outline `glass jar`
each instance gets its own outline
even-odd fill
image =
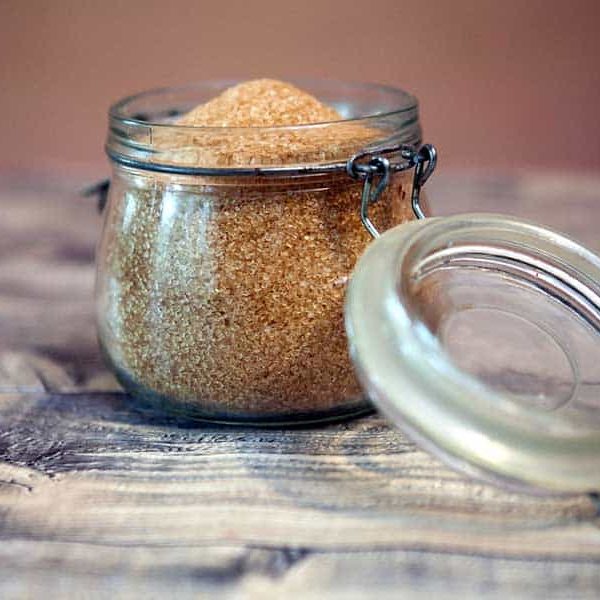
[[[97,261],[97,318],[100,343],[109,364],[126,390],[137,400],[185,418],[223,422],[282,423],[315,422],[360,414],[371,409],[354,376],[348,355],[342,308],[347,282],[356,261],[377,232],[411,220],[420,212],[418,192],[424,179],[424,165],[433,166],[432,154],[419,152],[421,134],[416,100],[405,92],[386,87],[322,82],[297,84],[343,114],[343,121],[301,126],[265,128],[178,127],[174,118],[216,95],[234,82],[221,82],[147,92],[119,102],[111,108],[107,152],[114,167]]]

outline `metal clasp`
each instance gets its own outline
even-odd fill
[[[437,152],[434,146],[430,144],[424,144],[418,151],[416,157],[416,162],[413,183],[411,201],[413,212],[418,219],[422,219],[426,217],[420,204],[420,195],[421,189],[435,169],[437,162]]]
[[[427,144],[417,149],[411,146],[398,146],[383,148],[376,151],[365,150],[353,156],[348,162],[346,166],[347,173],[355,179],[363,179],[363,185],[360,214],[363,225],[373,238],[378,238],[380,234],[369,217],[368,212],[369,206],[377,201],[388,185],[392,172],[401,172],[414,167],[414,173],[411,200],[412,209],[418,220],[426,217],[420,204],[420,196],[421,188],[434,171],[437,161],[437,153],[433,145]],[[392,162],[386,155],[396,155],[401,159]]]
[[[182,173],[197,174],[196,171],[205,171],[211,175],[261,176],[266,175],[285,176],[309,173],[332,172],[346,171],[353,179],[363,180],[363,185],[360,212],[361,221],[366,229],[373,238],[381,236],[368,215],[370,205],[376,203],[389,184],[391,174],[414,168],[411,202],[414,214],[419,220],[426,217],[420,203],[420,193],[422,187],[436,168],[437,154],[433,145],[426,144],[417,149],[413,146],[397,145],[362,150],[345,163],[338,163],[324,167],[309,167],[245,168],[233,169],[229,168],[209,169],[183,167],[179,169]],[[83,196],[96,196],[98,200],[98,209],[101,213],[107,202],[110,180],[103,180],[81,191]],[[155,165],[157,171],[160,165]]]

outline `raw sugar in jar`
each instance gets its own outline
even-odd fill
[[[234,86],[230,81],[146,92],[123,100],[111,107],[107,151],[114,167],[97,261],[97,317],[100,342],[108,362],[134,400],[186,419],[268,424],[310,422],[348,417],[368,411],[370,406],[359,387],[348,356],[343,307],[348,278],[357,261],[376,233],[413,219],[419,213],[418,192],[436,160],[431,147],[422,147],[416,100],[407,93],[388,87],[325,82],[290,85],[266,79]]]

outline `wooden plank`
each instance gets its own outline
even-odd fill
[[[286,598],[316,599],[337,598],[361,600],[373,593],[377,599],[486,598],[494,599],[535,598],[595,600],[600,583],[598,564],[563,561],[534,561],[413,551],[372,551],[320,552],[283,549],[212,547],[123,548],[26,541],[10,541],[0,544],[0,590],[3,598],[155,598],[174,597],[180,599],[209,597],[222,599],[259,598],[263,600]]]
[[[541,498],[511,493],[461,477],[415,447],[377,415],[345,424],[308,429],[267,430],[208,426],[189,428],[133,409],[99,358],[93,322],[93,251],[100,223],[93,209],[75,196],[79,184],[5,178],[0,181],[0,487],[0,597],[55,595],[136,596],[162,597],[176,589],[179,597],[196,596],[199,591],[224,597],[360,597],[376,589],[379,597],[434,597],[440,595],[507,597],[597,597],[599,590],[600,535],[597,504],[586,496]],[[431,202],[436,215],[474,210],[514,212],[564,230],[599,251],[600,182],[593,178],[556,178],[541,174],[512,177],[451,173],[431,184]]]

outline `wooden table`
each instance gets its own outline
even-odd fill
[[[502,491],[455,474],[418,449],[380,417],[374,416],[344,424],[310,429],[265,430],[209,426],[182,428],[134,411],[98,357],[93,318],[93,257],[100,221],[92,205],[75,194],[85,180],[80,176],[33,177],[5,172],[0,185],[0,598],[197,597],[202,594],[223,598],[355,598],[518,597],[600,598],[600,534],[597,504],[588,497],[539,498]],[[600,252],[600,178],[550,174],[444,173],[442,168],[429,185],[433,209],[438,214],[475,210],[516,213],[565,230]]]

